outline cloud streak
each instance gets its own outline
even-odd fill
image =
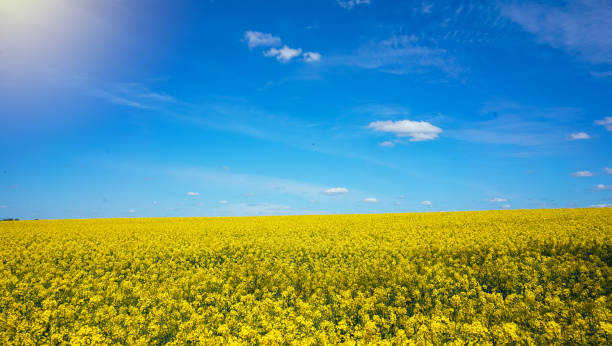
[[[343,187],[332,187],[334,188],[329,188],[324,190],[323,193],[331,196],[347,194],[349,191],[347,188]]]
[[[393,121],[390,120],[386,121],[376,121],[369,124],[368,127],[376,131],[390,133],[394,134],[398,137],[410,137],[410,142],[426,141],[436,139],[442,131],[440,128],[424,121],[417,121],[405,120]]]
[[[594,176],[594,173],[584,170],[586,171],[579,171],[571,173],[571,176],[576,177],[590,177]]]

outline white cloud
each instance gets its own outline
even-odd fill
[[[511,205],[509,204],[503,204],[501,207],[506,209],[511,208]]]
[[[189,196],[198,196],[201,194],[198,192],[187,192],[186,195]]]
[[[587,133],[583,132],[579,132],[577,133],[573,133],[569,136],[570,138],[570,140],[579,140],[590,139],[591,137]]]
[[[576,177],[591,177],[595,175],[591,172],[589,171],[579,171],[571,173],[571,176]]]
[[[612,168],[606,167],[605,169],[604,167],[604,172],[607,174],[612,174]]]
[[[330,195],[339,195],[348,193],[349,191],[347,188],[343,187],[332,187],[334,188],[329,188],[323,191],[325,194]]]
[[[428,200],[426,200],[419,203],[421,204],[421,205],[430,207],[432,206],[432,202]]]
[[[249,48],[253,48],[259,46],[278,46],[282,43],[280,37],[274,36],[272,34],[259,32],[255,31],[249,31],[251,30],[245,32],[244,38],[247,42]]]
[[[612,204],[594,204],[592,205],[591,206],[591,207],[596,208],[601,208],[612,207]]]
[[[345,9],[349,9],[349,10],[358,5],[365,4],[370,4],[370,0],[336,0],[336,1],[341,7]]]
[[[490,199],[487,201],[494,203],[498,203],[507,202],[507,200],[508,199],[499,197],[495,197]]]
[[[303,55],[305,63],[306,62],[316,62],[321,60],[321,54],[316,52],[305,52]]]
[[[608,190],[612,189],[612,185],[610,185],[598,184],[595,188],[595,190]]]
[[[513,4],[502,5],[501,14],[516,22],[526,31],[534,34],[538,41],[548,44],[553,47],[565,49],[569,53],[575,55],[586,61],[593,63],[608,63],[612,62],[612,16],[612,2],[605,0],[583,0],[581,1],[570,1],[563,7],[533,3]]]
[[[218,201],[218,204],[228,204],[229,202],[225,200],[222,200]]]
[[[379,203],[379,200],[376,198],[369,197],[371,198],[367,198],[363,199],[363,202],[368,203]]]
[[[396,146],[394,145],[396,144],[391,141],[384,141],[380,143],[379,142],[379,146],[384,147],[391,147]]]
[[[264,56],[271,57],[276,57],[277,60],[283,63],[289,62],[292,59],[300,55],[302,50],[301,48],[295,49],[289,47],[285,45],[279,49],[275,48],[271,48],[270,50],[264,52]]]
[[[388,132],[395,134],[398,137],[411,137],[410,142],[432,140],[438,137],[438,135],[443,130],[425,121],[417,121],[405,120],[393,121],[389,120],[387,121],[378,121],[370,123],[367,127],[374,129],[375,131]]]
[[[608,131],[612,131],[612,117],[605,117],[604,119],[595,121],[596,124],[598,125],[605,126],[606,130]]]
[[[133,213],[137,212],[133,209],[131,209],[127,211],[130,213]]]

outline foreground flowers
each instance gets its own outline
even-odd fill
[[[471,342],[481,344],[522,342],[535,343],[587,343],[606,344],[612,340],[612,209],[595,209],[409,214],[227,218],[129,219],[8,222],[0,224],[0,344],[58,344],[127,343],[132,344],[258,342],[263,344],[367,342],[418,343]]]

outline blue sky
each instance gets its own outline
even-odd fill
[[[514,2],[335,0],[301,2],[209,1],[38,1],[4,0],[0,8],[0,218],[61,218],[312,214],[612,206],[612,3],[606,1]]]

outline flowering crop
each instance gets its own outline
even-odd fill
[[[113,219],[4,222],[0,226],[0,344],[164,344],[224,344],[229,342],[271,344],[387,343],[392,344],[467,344],[549,343],[608,344],[612,343],[612,209],[537,210],[409,214],[205,218]]]

